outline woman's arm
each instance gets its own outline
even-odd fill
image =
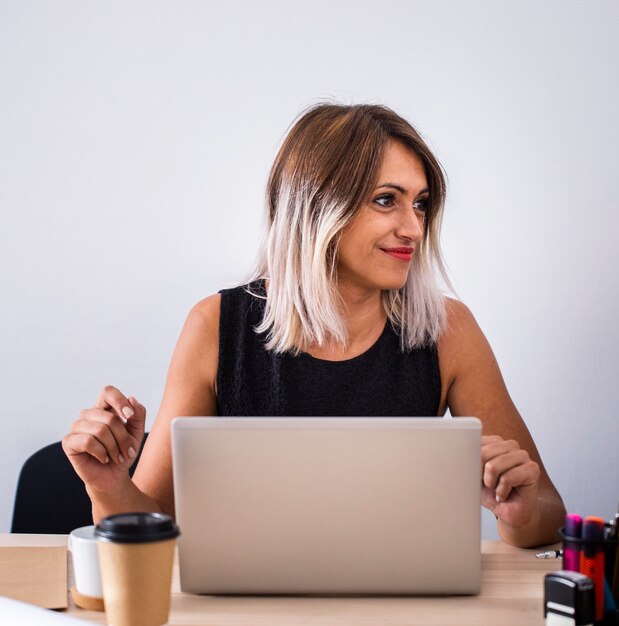
[[[219,317],[220,296],[216,294],[198,303],[190,312],[173,353],[161,407],[145,446],[133,479],[129,478],[128,469],[143,438],[146,409],[133,398],[127,398],[116,388],[109,386],[103,390],[93,408],[84,410],[73,425],[71,431],[63,440],[63,449],[84,483],[93,505],[93,518],[96,524],[102,517],[116,513],[132,511],[161,511],[174,515],[170,425],[173,418],[182,415],[217,415],[216,378],[218,361]]]
[[[497,363],[489,344],[468,308],[460,302],[449,299],[448,304],[448,325],[439,344],[439,357],[442,385],[441,414],[449,407],[452,416],[475,416],[481,420],[483,429],[482,448],[482,504],[497,516],[498,533],[505,542],[521,547],[529,547],[558,541],[557,529],[563,524],[565,510],[562,500],[547,474],[532,438],[523,420],[510,398]]]
[[[135,485],[158,503],[164,512],[174,516],[174,500],[172,470],[171,435],[171,420],[179,416],[217,416],[216,382],[218,362],[220,295],[216,294],[198,303],[191,311],[183,328],[172,357],[162,402],[153,427],[146,442],[141,458],[133,478]]]

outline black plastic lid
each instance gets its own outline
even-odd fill
[[[95,536],[100,540],[121,543],[142,543],[167,540],[177,537],[180,533],[178,527],[170,516],[161,513],[143,512],[125,513],[112,515],[101,520],[95,529]]]

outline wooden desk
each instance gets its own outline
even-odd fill
[[[561,561],[536,559],[534,553],[542,549],[528,550],[514,548],[501,542],[485,541],[482,545],[482,590],[479,596],[384,598],[225,597],[189,595],[179,592],[178,562],[174,566],[170,626],[216,625],[221,626],[276,626],[291,624],[305,625],[394,626],[400,625],[413,626],[543,626],[543,574],[561,568]],[[106,624],[104,614],[78,609],[69,596],[69,608],[67,613],[95,623]]]

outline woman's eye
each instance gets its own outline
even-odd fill
[[[428,198],[425,198],[417,200],[413,203],[414,210],[426,213],[428,209]]]
[[[384,208],[388,208],[393,206],[395,198],[393,194],[385,194],[378,197],[374,200],[378,205]]]

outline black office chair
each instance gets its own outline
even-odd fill
[[[76,473],[64,452],[60,442],[55,442],[41,449],[28,458],[21,470],[18,481],[13,512],[11,533],[22,533],[66,534],[78,527],[93,524],[91,502],[82,481]],[[134,472],[148,434],[146,433],[137,457],[130,470],[130,476]]]

